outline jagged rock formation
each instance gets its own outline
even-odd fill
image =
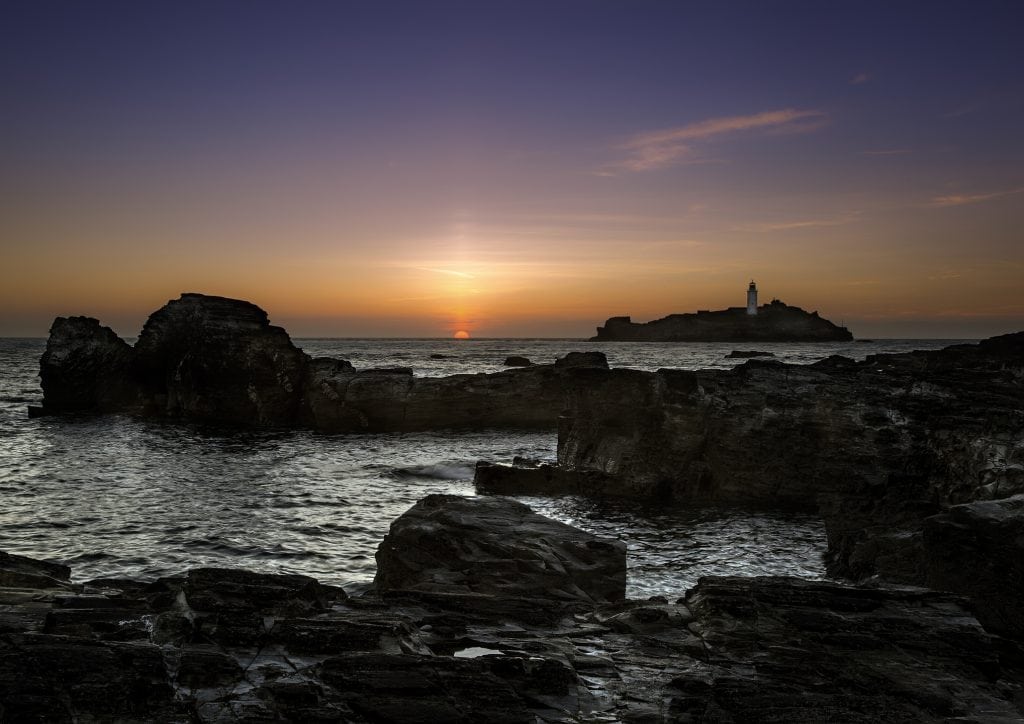
[[[44,399],[41,414],[76,412],[123,412],[196,421],[256,426],[304,426],[326,431],[399,431],[462,427],[554,427],[564,406],[565,394],[586,367],[608,368],[602,354],[578,353],[570,361],[490,374],[458,375],[442,378],[416,378],[409,367],[356,371],[348,361],[310,358],[293,345],[285,330],[270,324],[266,312],[249,302],[197,294],[184,294],[151,315],[133,349],[95,319],[80,317],[56,319],[40,366]]]
[[[723,310],[671,315],[645,323],[634,323],[629,316],[609,318],[602,327],[597,327],[597,334],[591,341],[706,342],[799,342],[848,341],[853,339],[852,334],[844,327],[840,327],[812,312],[774,300],[759,307],[756,315],[747,314],[746,308],[738,307]]]
[[[135,409],[141,404],[140,388],[134,379],[134,354],[132,348],[107,327],[102,327],[96,319],[80,317],[57,318],[51,327],[47,347],[40,361],[40,375],[48,407],[65,412],[82,412],[99,413]]]
[[[559,470],[478,467],[478,484],[484,489],[506,493],[564,492],[651,498],[693,504],[732,504],[819,510],[824,516],[829,539],[829,572],[861,580],[873,576],[920,585],[936,585],[973,596],[983,623],[1005,632],[1024,597],[1024,581],[1015,567],[985,564],[986,554],[1008,556],[1017,550],[1018,506],[955,508],[958,504],[1006,498],[1024,492],[1024,332],[939,351],[872,356],[860,363],[836,356],[806,367],[756,360],[731,370],[641,372],[615,369],[590,376],[590,385],[574,389],[559,428]],[[956,576],[940,559],[961,561],[965,570]]]
[[[491,567],[492,552],[479,544],[449,557],[418,558],[432,590],[371,591],[357,597],[303,576],[258,574],[239,570],[206,568],[151,582],[104,579],[76,585],[57,578],[67,569],[21,557],[0,557],[0,713],[6,721],[232,722],[237,721],[338,722],[512,722],[625,721],[636,722],[765,721],[793,722],[1018,721],[1024,712],[1020,649],[984,632],[956,597],[919,590],[872,589],[783,578],[705,578],[682,599],[600,603],[592,596],[523,598],[505,588],[509,566]],[[528,516],[513,503],[439,497],[424,507],[450,509],[448,518],[433,517],[432,539],[462,540],[476,523],[504,538],[502,554],[524,555],[524,568],[535,571],[534,550],[510,548],[507,514]],[[40,573],[30,588],[12,586],[6,569]],[[467,564],[487,590],[467,592],[463,583]],[[392,557],[381,559],[383,578],[395,576]],[[564,559],[563,581],[573,578],[575,558]]]
[[[405,590],[480,593],[573,601],[612,602],[624,600],[626,581],[626,545],[621,542],[602,539],[532,512],[528,506],[506,498],[471,499],[448,495],[430,495],[393,522],[376,555],[378,570],[374,583],[379,591]]]

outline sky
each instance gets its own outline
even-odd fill
[[[610,315],[648,321],[672,313],[744,305],[747,283],[755,278],[763,301],[778,298],[848,326],[859,337],[981,337],[1024,329],[1024,3],[1012,1],[868,2],[579,0],[438,2],[263,1],[145,2],[11,0],[0,28],[0,336],[45,336],[55,315],[93,315],[125,336],[137,335],[148,314],[185,291],[250,299],[294,336],[535,337],[587,337]]]

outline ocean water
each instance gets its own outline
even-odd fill
[[[471,431],[368,435],[327,435],[304,431],[241,431],[113,416],[94,418],[27,418],[27,405],[40,403],[38,363],[46,342],[40,339],[0,339],[0,550],[68,563],[76,581],[99,577],[155,578],[198,566],[239,566],[266,572],[301,573],[357,591],[371,581],[375,571],[374,553],[392,520],[427,493],[474,495],[473,467],[479,459],[510,462],[515,455],[554,460],[556,452],[555,432]],[[813,578],[824,575],[825,534],[821,522],[813,515],[788,515],[730,509],[669,509],[625,501],[593,501],[571,496],[558,498],[521,497],[538,512],[628,544],[629,596],[680,596],[703,575],[791,575]],[[660,368],[725,368],[744,361],[725,359],[729,350],[750,346],[729,344],[594,343],[575,340],[385,340],[309,339],[295,342],[311,355],[348,358],[357,368],[407,366],[422,376],[501,370],[506,355],[524,355],[536,362],[549,362],[571,351],[602,350],[613,366],[652,370]],[[869,343],[755,345],[783,361],[804,364],[835,353],[857,358],[876,353],[941,348],[956,340],[881,340]]]

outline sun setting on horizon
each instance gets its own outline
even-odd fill
[[[470,339],[470,333],[464,330],[460,330],[455,332],[452,338],[459,340],[466,340]]]

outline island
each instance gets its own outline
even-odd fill
[[[820,342],[853,341],[853,334],[845,327],[837,325],[819,315],[774,299],[769,303],[758,306],[756,284],[751,280],[747,293],[747,306],[712,311],[700,310],[695,313],[674,314],[645,323],[634,323],[629,316],[610,317],[589,341],[697,342]]]

